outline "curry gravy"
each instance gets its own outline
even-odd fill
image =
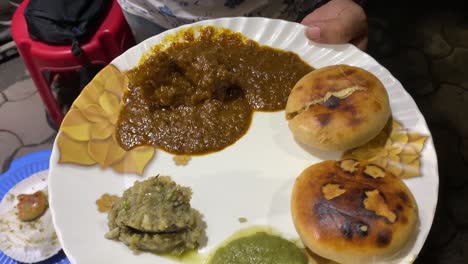
[[[128,72],[129,82],[117,124],[116,136],[122,148],[129,150],[140,145],[149,145],[158,147],[175,154],[202,154],[220,150],[232,144],[245,134],[250,124],[254,110],[265,111],[274,111],[284,109],[289,93],[298,80],[313,69],[295,54],[263,46],[227,29],[221,29],[207,26],[200,29],[199,33],[189,30],[184,31],[178,40],[165,47],[157,46],[139,65]]]

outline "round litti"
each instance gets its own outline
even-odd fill
[[[352,264],[383,263],[397,254],[415,233],[418,220],[418,210],[414,197],[402,180],[378,166],[366,162],[349,159],[340,161],[325,161],[311,166],[304,170],[296,180],[292,193],[291,206],[293,221],[297,231],[306,247],[316,254],[328,259],[344,264]]]
[[[299,81],[292,90],[286,105],[286,117],[289,127],[297,141],[311,147],[323,150],[347,150],[364,144],[376,136],[383,129],[391,114],[388,95],[382,83],[371,73],[361,68],[345,65],[334,65],[317,69],[306,75]]]

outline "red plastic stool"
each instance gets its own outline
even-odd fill
[[[30,0],[25,0],[17,9],[13,17],[11,25],[12,35],[18,50],[26,66],[29,71],[39,93],[53,121],[59,126],[63,118],[64,114],[52,93],[50,88],[51,80],[46,79],[44,73],[47,71],[58,73],[56,72],[74,71],[82,67],[84,63],[83,58],[78,58],[73,55],[71,51],[71,46],[55,46],[32,40],[29,35],[24,15],[24,11]],[[89,40],[80,44],[85,58],[91,64],[107,65],[116,57],[135,44],[134,39],[129,26],[126,21],[119,5],[116,0],[112,0],[112,3],[96,32]]]

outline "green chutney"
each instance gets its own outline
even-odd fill
[[[303,250],[296,246],[294,243],[280,237],[263,232],[259,232],[252,235],[235,239],[217,250],[211,258],[208,264],[308,264],[308,259]]]

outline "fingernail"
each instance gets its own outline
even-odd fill
[[[306,32],[307,36],[311,39],[315,40],[320,38],[321,30],[319,27],[315,26],[312,26],[308,28],[307,27]]]

